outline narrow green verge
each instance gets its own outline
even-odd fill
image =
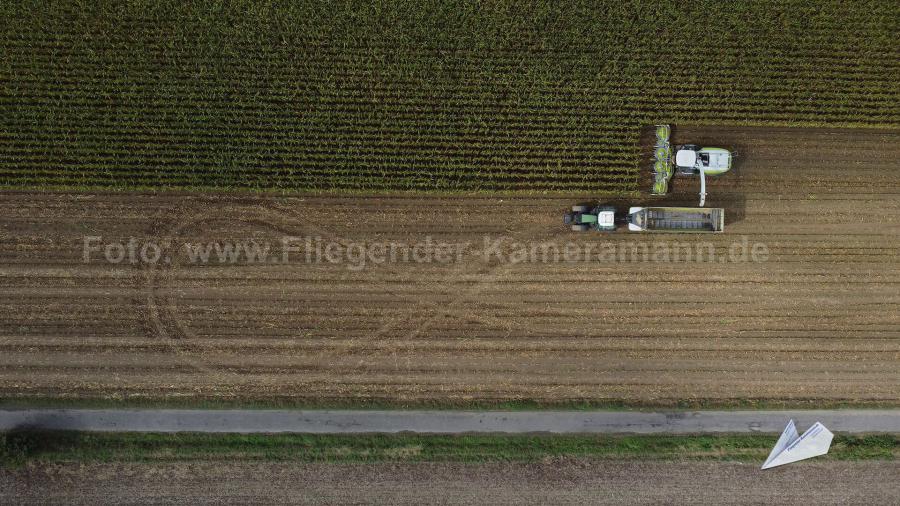
[[[35,462],[152,462],[233,460],[257,461],[334,462],[445,462],[536,461],[549,458],[594,458],[680,460],[730,460],[744,462],[762,462],[775,441],[771,435],[620,436],[600,435],[394,435],[218,434],[102,433],[15,431],[0,434],[0,467],[12,468]],[[900,435],[838,436],[826,458],[832,460],[892,460],[900,456]]]

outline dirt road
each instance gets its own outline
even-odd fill
[[[825,401],[900,404],[900,132],[713,128],[676,130],[676,140],[712,141],[739,151],[734,172],[709,181],[707,205],[726,208],[726,233],[712,236],[571,233],[561,225],[562,211],[585,198],[282,197],[177,195],[4,193],[0,210],[0,396],[146,397],[240,399],[538,400],[612,400],[665,405],[681,400],[739,401],[769,398],[804,405]],[[234,261],[198,261],[196,247],[251,242],[271,247],[263,262]],[[675,181],[673,196],[643,202],[696,204],[697,181]],[[143,262],[139,250],[148,243],[160,245],[159,262]]]
[[[354,434],[415,432],[420,433],[583,433],[675,434],[769,432],[779,434],[791,418],[803,429],[818,422],[844,434],[861,433],[900,433],[900,411],[866,409],[769,411],[765,410],[741,411],[657,412],[635,411],[466,411],[444,410],[277,410],[255,409],[241,410],[219,409],[29,409],[25,410],[0,410],[0,432],[21,429],[119,432],[290,433]]]
[[[0,470],[0,502],[22,504],[144,504],[176,503],[209,504],[283,503],[316,504],[756,504],[891,504],[900,494],[900,462],[809,462],[762,473],[756,465],[727,462],[675,462],[559,459],[542,463],[525,464],[515,463],[463,464],[442,463],[382,464],[283,464],[219,462],[150,464],[82,464],[37,466],[15,471]]]

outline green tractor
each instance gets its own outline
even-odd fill
[[[564,223],[571,226],[572,231],[586,231],[590,230],[605,231],[616,231],[615,212],[615,208],[611,206],[599,206],[593,207],[580,205],[572,206],[572,210],[564,215]]]

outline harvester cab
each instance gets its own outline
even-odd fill
[[[732,155],[727,149],[714,147],[703,147],[692,144],[688,144],[677,147],[673,154],[669,140],[672,128],[668,125],[657,125],[653,167],[654,177],[654,185],[651,193],[655,195],[663,195],[668,193],[668,185],[677,168],[677,174],[688,176],[699,175],[701,185],[699,206],[704,207],[706,196],[706,175],[718,175],[723,174],[731,169]]]

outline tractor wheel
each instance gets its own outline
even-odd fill
[[[587,231],[589,230],[590,226],[586,224],[573,224],[571,227],[572,231],[582,232]]]
[[[585,213],[589,211],[590,209],[588,206],[576,205],[572,207],[572,212],[577,213]]]

